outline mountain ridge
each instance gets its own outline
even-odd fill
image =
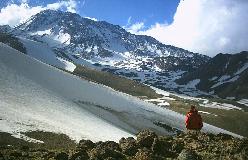
[[[74,58],[95,59],[96,62],[104,61],[104,57],[105,58],[111,57],[115,65],[117,61],[119,63],[128,58],[131,58],[124,52],[129,52],[135,59],[135,56],[146,57],[161,57],[172,56],[180,58],[190,57],[191,58],[200,57],[206,61],[209,57],[196,53],[190,52],[181,48],[178,48],[170,45],[166,45],[149,36],[141,35],[135,35],[128,32],[124,29],[117,25],[113,25],[104,21],[94,21],[86,18],[80,17],[80,15],[74,13],[50,10],[46,10],[33,16],[28,20],[15,28],[31,33],[34,35],[40,34],[42,36],[54,36],[64,44],[62,48],[68,52],[67,54],[73,59]]]
[[[238,99],[243,98],[248,98],[248,88],[246,87],[248,84],[247,78],[248,76],[248,51],[243,51],[236,54],[223,54],[221,53],[212,58],[210,61],[203,65],[195,71],[189,72],[182,76],[180,79],[176,80],[179,84],[184,84],[195,79],[200,79],[200,82],[195,86],[198,88],[205,91],[210,92],[214,92],[221,97],[234,97]]]
[[[1,32],[8,32],[18,37],[27,49],[28,54],[44,62],[62,69],[73,71],[76,65],[81,65],[99,70],[108,72],[147,84],[161,89],[184,94],[196,96],[215,96],[218,94],[197,85],[198,79],[193,79],[184,83],[179,79],[186,76],[188,72],[194,74],[198,73],[192,73],[212,59],[207,56],[192,52],[173,46],[163,44],[151,37],[143,35],[135,35],[128,32],[123,28],[117,25],[114,25],[104,21],[94,21],[80,16],[74,13],[51,10],[45,10],[33,16],[25,22],[12,29],[7,26],[0,27]],[[33,49],[34,44],[38,49]],[[221,61],[217,61],[214,63],[221,63]],[[225,94],[221,97],[225,98]],[[246,98],[244,95],[240,97]],[[48,52],[44,53],[46,49]]]

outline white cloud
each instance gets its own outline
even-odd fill
[[[44,10],[44,8],[40,6],[34,7],[29,7],[29,5],[25,3],[23,3],[19,5],[15,4],[10,4],[6,7],[1,9],[0,16],[0,25],[7,24],[11,25],[9,26],[14,26],[28,19],[30,16],[35,14],[43,10]]]
[[[77,2],[74,0],[63,0],[65,1],[61,1],[56,3],[48,4],[47,7],[44,7],[48,9],[52,9],[56,10],[61,8],[65,8],[65,10],[69,12],[76,13]]]
[[[21,0],[22,3],[18,5],[19,4],[12,4],[14,3],[9,4],[5,7],[0,10],[0,25],[9,24],[7,25],[14,26],[23,22],[33,15],[37,14],[38,13],[43,10],[50,9],[56,10],[59,9],[64,9],[67,11],[75,13],[76,11],[77,3],[75,0],[61,1],[55,3],[49,4],[46,5],[48,6],[38,6],[32,7],[27,4],[28,0]]]
[[[74,13],[76,13],[77,2],[74,0],[71,0],[67,1],[58,2],[61,3],[63,2],[65,7],[66,7],[67,11]]]
[[[144,29],[145,25],[144,26],[144,22],[138,22],[130,26],[124,26],[125,29],[129,32],[135,34],[139,34],[139,32],[143,32],[140,30]]]
[[[88,17],[83,17],[94,21],[98,21],[96,18]]]
[[[153,37],[166,44],[169,44],[184,48],[188,50],[205,54],[212,56],[220,52],[225,53],[235,53],[239,52],[243,50],[248,50],[248,20],[247,22],[248,16],[247,12],[248,8],[248,0],[181,0],[174,16],[174,20],[172,24],[160,24],[158,23],[152,26],[146,31],[139,31],[135,33],[149,35]]]
[[[83,0],[82,3],[80,1],[78,2],[82,4],[80,5],[84,6],[86,2],[86,0]]]
[[[132,16],[130,16],[127,21],[127,25],[125,26],[129,26],[131,23]]]
[[[21,3],[28,3],[28,0],[21,0]]]

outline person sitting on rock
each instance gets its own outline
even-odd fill
[[[195,106],[192,105],[190,110],[187,114],[185,119],[185,123],[187,130],[189,130],[200,131],[203,126],[203,124],[201,116],[196,109]]]

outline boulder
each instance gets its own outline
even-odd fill
[[[187,149],[183,149],[177,158],[179,160],[199,160],[200,159],[198,155],[193,151]]]
[[[108,148],[95,147],[97,148],[93,148],[89,153],[90,159],[94,159],[95,160],[95,159],[100,160],[110,159],[121,160],[125,159],[125,156],[119,152],[114,150],[111,150]]]
[[[9,154],[11,155],[9,156],[14,157],[22,157],[22,153],[18,151],[15,151]]]
[[[27,146],[21,146],[20,150],[21,150],[25,152],[29,151],[29,147]]]
[[[55,160],[68,160],[68,154],[64,152],[62,152],[58,153],[55,157]]]
[[[137,146],[136,141],[133,137],[129,137],[127,138],[121,138],[119,142],[119,145],[122,151],[122,153],[126,154],[127,155],[131,156],[135,155],[135,154],[138,150]]]
[[[152,153],[152,151],[146,148],[141,148],[143,149],[139,149],[137,153],[135,155],[135,160],[155,160],[155,158]]]
[[[172,149],[172,144],[169,142],[163,139],[155,138],[151,148],[153,153],[157,155],[160,155],[166,157],[170,157],[172,153],[170,151],[171,147]]]
[[[117,143],[113,141],[108,141],[101,143],[99,146],[101,147],[111,149],[109,150],[121,151],[121,150],[118,143]]]
[[[54,157],[55,157],[55,153],[53,152],[47,152],[41,157],[44,159],[50,159]]]
[[[144,130],[140,132],[137,134],[137,143],[140,148],[144,147],[148,148],[152,148],[151,147],[153,143],[154,139],[158,137],[155,133],[155,132],[148,130]]]
[[[232,140],[233,137],[230,135],[222,133],[219,133],[216,137],[217,139],[224,140],[224,141],[227,140]]]
[[[4,160],[5,159],[3,154],[1,152],[0,154],[0,160]]]
[[[184,143],[179,141],[175,141],[174,143],[173,141],[172,147],[172,151],[177,152],[175,153],[180,153],[184,148]]]
[[[240,149],[240,157],[242,157],[242,159],[248,159],[248,138],[244,138],[241,140]]]
[[[89,157],[86,151],[84,150],[77,152],[71,156],[70,160],[88,160],[89,158]]]
[[[95,146],[95,144],[90,140],[80,140],[78,145],[77,148],[79,150],[87,150],[85,151],[93,149]]]
[[[112,158],[117,160],[121,160],[125,158],[125,156],[120,152],[121,150],[118,144],[119,143],[117,143],[113,141],[107,141],[105,142],[100,142],[96,143],[96,147],[92,149],[89,153],[90,159],[110,159]]]

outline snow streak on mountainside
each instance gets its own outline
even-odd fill
[[[56,57],[54,52],[52,51],[50,47],[43,43],[31,40],[24,38],[20,38],[20,40],[24,45],[27,51],[27,54],[30,55],[35,58],[43,62],[57,67],[60,68],[67,70],[71,72],[73,72],[76,67],[72,62],[70,62],[67,60],[60,57]]]
[[[9,47],[0,43],[0,122],[0,131],[10,133],[17,137],[27,138],[22,136],[21,132],[36,130],[52,131],[59,133],[63,133],[68,135],[75,140],[79,140],[83,138],[90,139],[94,141],[105,140],[117,140],[124,136],[131,136],[139,130],[145,128],[150,128],[161,134],[172,134],[175,132],[166,130],[154,124],[154,122],[160,122],[180,130],[184,130],[184,116],[164,108],[159,108],[155,105],[144,102],[138,99],[122,93],[117,92],[109,88],[86,81],[40,62]],[[231,134],[230,132],[205,124],[203,130],[214,133],[223,132]]]

